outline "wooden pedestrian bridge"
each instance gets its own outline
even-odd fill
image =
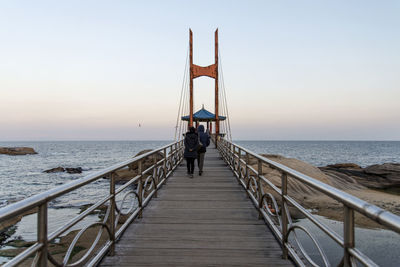
[[[4,266],[30,265],[37,266],[172,266],[294,266],[331,266],[323,248],[310,231],[292,221],[288,207],[294,207],[306,217],[330,238],[343,248],[341,265],[347,266],[354,265],[377,266],[374,262],[360,251],[355,243],[354,212],[359,213],[396,232],[400,233],[400,217],[280,164],[258,155],[225,139],[219,139],[217,149],[209,148],[206,154],[204,174],[190,179],[186,173],[186,167],[183,163],[183,141],[178,141],[63,185],[0,209],[0,223],[32,209],[37,209],[37,242],[9,261]],[[104,177],[109,177],[109,194],[53,232],[48,233],[48,202],[90,183],[94,183]],[[325,194],[341,203],[344,211],[343,236],[336,233],[289,195],[287,189],[289,177]],[[56,240],[84,218],[103,205],[107,207],[103,220],[88,225],[75,233],[69,245],[61,254],[51,249],[57,244]],[[124,184],[117,184],[115,180],[117,171],[126,168],[137,168],[138,174]],[[263,176],[262,168],[266,165],[279,170],[282,176],[281,185],[276,185]],[[299,231],[305,234],[314,245],[313,255],[308,255],[297,235]],[[78,253],[73,253],[84,239],[89,239],[91,245]],[[144,167],[149,160],[152,165]]]
[[[354,214],[359,214],[396,233],[400,233],[400,217],[313,178],[257,154],[236,144],[232,140],[218,45],[218,35],[215,33],[215,64],[203,68],[192,63],[192,33],[190,32],[189,50],[176,126],[175,141],[170,144],[109,167],[0,209],[0,224],[22,216],[33,209],[37,216],[37,240],[3,265],[6,266],[213,266],[361,266],[378,266],[375,262],[361,251],[356,240]],[[108,194],[98,196],[99,200],[55,230],[49,231],[49,203],[72,192],[77,191],[90,184],[95,184],[107,177]],[[340,235],[296,200],[288,188],[293,180],[338,202],[343,208],[343,230]],[[188,126],[204,122],[212,135],[214,144],[207,149],[203,175],[188,178],[183,160],[184,147],[182,137]],[[193,79],[202,76],[207,76],[215,79],[215,114],[203,109],[193,113]],[[292,220],[292,210],[301,214],[328,239],[339,247],[341,261],[333,263],[311,229]],[[74,227],[99,210],[103,212],[98,220],[78,229]],[[280,182],[273,182],[262,170],[267,167],[276,170],[281,177]],[[136,173],[123,183],[117,183],[118,173],[122,170]],[[67,245],[59,241],[68,236]]]

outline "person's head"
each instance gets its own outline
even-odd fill
[[[189,128],[189,132],[191,133],[195,133],[195,128],[193,126]]]
[[[204,126],[203,125],[199,125],[198,127],[198,131],[199,133],[203,133],[204,131]]]

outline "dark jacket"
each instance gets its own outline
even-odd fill
[[[204,148],[202,153],[205,153],[206,151],[206,147],[208,147],[210,143],[210,136],[206,133],[203,131],[205,130],[203,125],[201,125],[198,127],[198,131],[199,139],[200,143],[202,144]]]
[[[193,133],[187,132],[184,141],[185,148],[184,153],[184,157],[187,158],[197,158],[197,151],[199,143],[199,139],[197,133]]]

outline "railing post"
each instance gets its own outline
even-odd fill
[[[111,245],[110,250],[110,255],[113,256],[115,255],[115,209],[116,205],[115,194],[115,172],[112,172],[111,174],[110,185],[110,193],[111,197],[110,202],[110,236]]]
[[[229,158],[231,166],[234,168],[234,158],[235,160],[234,153],[234,147],[232,142],[230,145],[230,160]]]
[[[48,215],[47,202],[41,204],[38,209],[37,223],[37,227],[38,229],[37,234],[38,242],[43,245],[39,253],[38,264],[38,266],[47,266],[48,250],[47,232],[48,228]]]
[[[157,188],[159,181],[159,176],[158,178],[157,175],[157,154],[156,152],[153,156],[153,167],[154,165],[153,173],[153,177],[155,182],[156,182],[155,186],[156,190],[155,188],[154,198],[157,198]],[[157,177],[157,179],[155,178]]]
[[[175,158],[176,158],[177,154],[176,155],[177,149],[176,143],[173,144],[173,148],[172,157]],[[173,169],[175,166],[174,164]]]
[[[164,160],[163,164],[164,178],[164,184],[166,184],[167,176],[166,178],[167,174],[167,170],[166,166],[167,160],[167,150],[168,149],[164,148]]]
[[[138,194],[140,202],[142,204],[142,208],[141,206],[140,209],[138,216],[140,218],[142,218],[143,204],[143,171],[142,160],[139,160],[138,163],[138,174],[140,175],[138,183]]]
[[[248,181],[250,176],[249,167],[249,153],[246,152],[246,180]]]
[[[343,262],[345,267],[350,266],[351,266],[351,256],[349,252],[349,248],[354,248],[355,244],[354,225],[354,210],[345,205],[344,206],[344,262]]]
[[[236,148],[233,144],[232,146],[232,152],[231,150],[232,154],[231,152],[232,157],[232,161],[233,165],[232,165],[234,173],[236,171],[235,167],[236,155],[235,157],[236,149]],[[240,173],[237,179],[238,180],[238,184],[240,185],[241,185]],[[249,197],[247,190],[249,188],[245,188],[246,192],[246,193]],[[246,183],[244,183],[245,185],[246,187]]]
[[[261,159],[258,159],[258,164],[257,173],[258,171],[257,180],[257,186],[258,204],[258,219],[260,219],[262,218],[261,209],[262,211],[262,206],[261,199],[262,201],[261,178],[262,174],[263,176],[262,169],[262,163]]]
[[[180,151],[181,155],[181,162],[183,160],[184,156],[184,141],[182,140],[180,144],[180,148],[181,146],[180,150],[181,152]]]
[[[224,150],[225,156],[225,160],[229,165],[229,158],[230,154],[229,151],[230,153],[229,148],[230,145],[226,140]]]
[[[282,192],[281,199],[281,212],[282,232],[282,239],[283,237],[282,244],[282,249],[283,253],[282,258],[284,259],[288,259],[287,239],[288,225],[288,219],[286,215],[286,202],[285,197],[287,194],[287,175],[286,173],[282,173],[281,180],[281,194]]]
[[[224,159],[224,141],[225,140],[221,139],[221,144],[219,148],[220,156],[221,154],[222,159]]]
[[[169,148],[170,152],[169,154],[168,161],[169,161],[171,170],[173,169],[172,161],[173,155],[173,147],[172,144]]]
[[[183,151],[184,153],[183,148],[183,140],[179,143],[180,157],[180,163],[183,159]]]
[[[263,218],[262,217],[262,212],[261,214],[262,206],[262,190],[261,185],[262,187],[261,180],[261,176],[263,175],[262,170],[262,163],[261,159],[258,159],[258,167],[257,186],[258,194],[259,212],[259,219]]]
[[[227,159],[228,154],[227,153],[227,142],[228,141],[224,140],[223,145],[223,152],[225,162]]]
[[[238,154],[238,175],[239,181],[242,177],[241,172],[241,150],[239,147]]]
[[[225,161],[229,163],[229,151],[228,146],[229,148],[229,144],[226,140],[225,142],[224,151],[225,157]]]

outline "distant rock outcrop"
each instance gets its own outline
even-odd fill
[[[82,173],[83,169],[80,167],[76,167],[78,168],[65,168],[65,171],[70,174],[77,174]]]
[[[29,147],[0,147],[0,154],[13,155],[22,155],[33,154],[37,154],[37,153],[33,148]]]
[[[83,169],[81,167],[73,168],[56,167],[56,168],[49,169],[42,172],[49,173],[66,172],[70,174],[77,174],[82,173]]]
[[[338,164],[327,165],[327,167],[333,168],[344,169],[361,169],[361,166],[358,165],[353,163],[336,163]]]
[[[63,172],[66,170],[62,167],[58,167],[50,169],[44,171],[42,172],[49,173]]]

